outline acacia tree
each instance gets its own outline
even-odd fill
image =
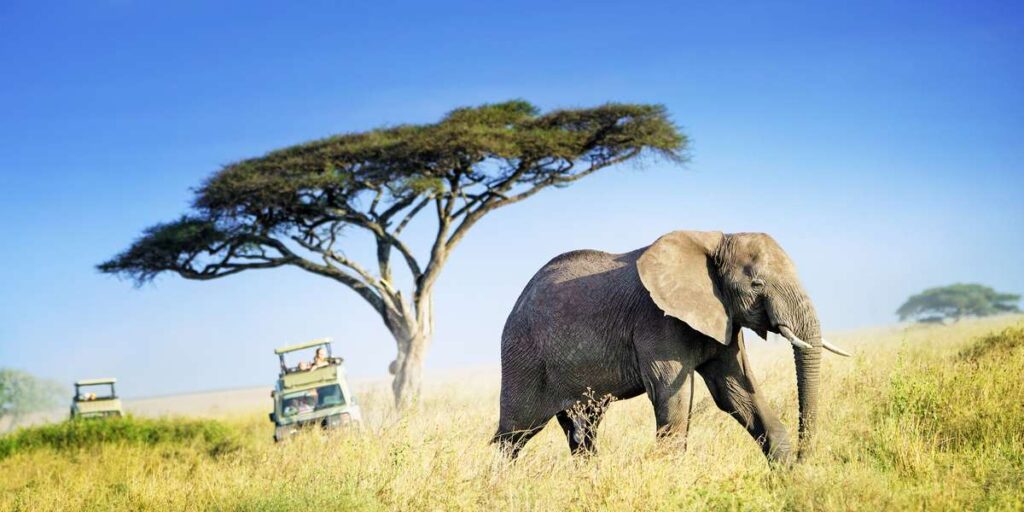
[[[902,321],[912,317],[923,322],[941,322],[947,318],[952,318],[955,322],[966,316],[987,316],[1000,313],[1020,311],[1017,304],[1022,296],[1013,294],[996,292],[993,288],[977,284],[954,284],[947,286],[931,288],[909,298],[896,312]]]
[[[397,344],[397,356],[391,367],[396,405],[403,406],[418,394],[423,360],[434,330],[433,287],[452,250],[487,213],[530,197],[547,187],[564,187],[599,170],[647,154],[679,161],[688,143],[660,105],[608,104],[592,108],[559,110],[543,114],[523,100],[453,110],[437,123],[399,126],[333,136],[282,149],[225,166],[197,189],[191,212],[174,221],[149,227],[128,249],[97,267],[103,272],[127,276],[140,285],[167,271],[195,281],[215,279],[253,269],[266,269],[290,265],[334,281],[353,290],[377,312]],[[347,256],[341,231],[351,228],[365,231],[376,243],[375,267]],[[429,246],[416,251],[403,240],[403,230],[420,214],[432,216],[437,228]],[[394,254],[408,270],[405,287],[394,276],[392,259]]]

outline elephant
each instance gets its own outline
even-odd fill
[[[684,449],[692,398],[693,372],[701,375],[717,407],[734,417],[751,435],[771,463],[789,464],[804,457],[815,429],[823,348],[846,357],[850,354],[823,340],[816,310],[800,282],[793,262],[772,237],[762,233],[675,231],[658,238],[652,245],[620,255],[584,249],[559,255],[542,267],[527,284],[504,325],[501,343],[500,425],[491,441],[512,457],[554,416],[565,433],[572,454],[594,455],[596,431],[606,406],[581,407],[583,395],[624,399],[646,394],[654,408],[658,436],[681,435]],[[766,339],[768,331],[780,334],[793,344],[799,405],[799,448],[795,454],[785,427],[769,408],[751,372],[741,330],[744,326]]]

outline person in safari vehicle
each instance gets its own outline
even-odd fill
[[[330,357],[324,347],[320,347],[316,349],[312,362],[300,361],[294,369],[288,369],[282,361],[282,370],[286,373],[297,371],[302,372],[309,371],[335,364],[341,364],[342,359],[338,357]]]
[[[316,409],[317,399],[317,393],[314,388],[301,395],[288,398],[284,401],[283,408],[285,415],[290,416],[312,412]]]
[[[324,367],[332,364],[332,361],[328,358],[326,350],[324,347],[318,347],[315,352],[314,358],[310,365],[310,369],[316,369]]]

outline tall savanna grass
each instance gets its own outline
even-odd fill
[[[700,384],[687,450],[683,451],[678,440],[655,441],[653,412],[645,397],[613,403],[598,435],[599,456],[587,459],[570,458],[561,430],[553,423],[530,443],[515,464],[502,459],[488,442],[496,427],[498,382],[495,376],[431,385],[415,411],[398,417],[390,407],[390,396],[381,388],[365,389],[360,397],[368,419],[362,431],[336,434],[308,433],[282,445],[273,445],[265,411],[219,419],[230,433],[230,450],[213,450],[206,442],[103,442],[69,446],[32,445],[31,449],[14,450],[0,462],[0,510],[309,510],[313,509],[424,510],[676,510],[680,509],[805,510],[905,510],[1022,509],[1024,479],[1024,328],[1018,316],[961,322],[952,326],[907,326],[831,336],[832,341],[856,349],[853,359],[825,358],[820,432],[811,459],[790,469],[770,468],[752,440],[736,422],[713,406]],[[748,338],[755,371],[771,404],[792,431],[796,423],[796,394],[791,353],[786,346]]]

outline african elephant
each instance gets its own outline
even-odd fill
[[[844,355],[850,355],[823,340],[815,308],[798,280],[794,264],[776,241],[766,234],[677,231],[662,236],[650,246],[619,255],[586,249],[563,254],[550,261],[530,280],[507,319],[502,336],[500,413],[499,426],[493,440],[513,457],[554,415],[567,436],[572,453],[594,453],[595,432],[604,408],[580,412],[575,406],[585,394],[630,398],[646,393],[654,406],[658,435],[687,434],[694,370],[702,376],[717,406],[742,424],[771,461],[789,464],[794,458],[787,432],[760,394],[748,364],[740,327],[749,328],[764,338],[769,331],[781,334],[794,345],[800,414],[799,434],[802,456],[813,433],[818,400],[819,368],[823,348]]]

